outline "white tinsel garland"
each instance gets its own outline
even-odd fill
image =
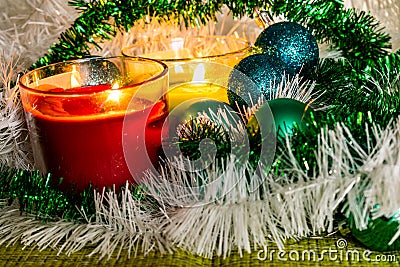
[[[67,1],[63,0],[20,0],[18,1],[2,0],[0,4],[0,11],[2,15],[0,22],[0,54],[3,53],[7,58],[14,54],[21,58],[20,64],[26,68],[30,67],[40,57],[47,53],[48,49],[53,43],[57,41],[59,35],[72,24],[78,14],[75,9],[67,5]]]
[[[369,153],[361,158],[363,165],[358,168],[358,172],[359,186],[356,186],[348,195],[347,208],[353,215],[357,228],[364,229],[367,227],[368,217],[377,218],[383,216],[390,218],[399,211],[400,198],[398,193],[398,189],[400,185],[399,175],[400,175],[400,119],[387,126],[387,129],[374,128],[372,135],[376,141],[377,145],[369,148]],[[376,210],[373,215],[369,214],[372,210]],[[379,205],[378,209],[374,208]]]
[[[21,214],[17,204],[4,207],[0,212],[0,245],[12,245],[19,241],[25,246],[36,246],[42,249],[51,248],[57,250],[58,254],[63,253],[70,254],[78,251],[86,246],[94,247],[90,255],[99,255],[100,259],[111,256],[118,249],[118,256],[122,250],[128,250],[128,256],[140,253],[146,254],[154,249],[163,253],[173,251],[172,244],[168,243],[164,237],[160,226],[165,217],[165,212],[157,211],[150,205],[141,202],[134,198],[127,186],[123,191],[122,199],[118,200],[114,192],[95,193],[95,202],[96,214],[95,218],[86,218],[86,223],[78,223],[65,220],[50,220],[46,222],[46,218],[41,219],[29,214]]]
[[[283,178],[262,172],[258,175],[251,176],[250,183],[246,178],[246,173],[251,173],[251,169],[238,165],[234,158],[227,162],[225,168],[211,168],[203,178],[201,172],[183,175],[179,168],[175,168],[176,162],[166,165],[161,176],[150,174],[144,186],[166,209],[169,220],[165,221],[163,227],[165,235],[178,246],[205,257],[211,257],[215,254],[226,257],[235,249],[251,252],[253,248],[264,246],[271,242],[276,243],[283,250],[285,239],[300,238],[334,231],[335,224],[333,216],[338,206],[357,182],[357,176],[352,171],[358,168],[349,150],[357,149],[362,157],[362,150],[356,146],[351,146],[349,140],[354,141],[348,130],[343,125],[337,125],[335,130],[321,131],[317,153],[319,173],[319,177],[309,177],[300,167],[291,152],[289,138],[287,144],[289,153],[286,159],[291,165]],[[186,181],[206,181],[207,178],[212,180],[201,188],[201,192],[185,187]]]
[[[14,85],[14,84],[18,78],[18,72],[22,69],[19,65],[19,61],[12,57],[8,60],[4,57],[0,62],[0,85],[2,89],[0,93],[0,164],[3,166],[7,166],[24,169],[31,169],[33,160],[28,131],[27,129],[21,101],[19,101],[18,92],[18,86]]]

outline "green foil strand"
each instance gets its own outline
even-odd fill
[[[349,227],[354,237],[360,242],[367,247],[376,251],[396,251],[400,249],[400,241],[398,238],[396,241],[389,245],[389,243],[398,230],[399,225],[398,218],[398,214],[389,219],[384,217],[373,219],[369,218],[366,229],[360,230],[356,228],[353,216],[351,214],[348,219],[349,223]]]
[[[383,119],[389,116],[396,118],[399,114],[400,97],[399,92],[400,82],[398,78],[400,74],[399,68],[400,64],[400,55],[398,51],[381,58],[369,66],[362,72],[357,72],[348,60],[326,60],[321,63],[317,71],[316,80],[316,94],[321,96],[315,102],[316,105],[326,106],[328,105],[332,107],[332,112],[339,114],[343,117],[360,111],[364,113],[369,112],[373,113],[378,124]]]
[[[58,187],[62,181],[61,179],[54,179],[49,175],[43,176],[37,171],[28,171],[23,170],[19,171],[16,171],[15,174],[9,182],[9,201],[17,200],[21,210],[30,213],[37,215],[39,218],[50,219],[54,219],[61,218],[77,220],[82,219],[82,215],[79,210],[84,211],[90,218],[94,213],[94,202],[93,191],[90,187],[84,192],[79,195],[69,192],[65,192],[58,188]],[[84,205],[79,204],[84,202]]]

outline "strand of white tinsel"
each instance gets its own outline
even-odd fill
[[[270,87],[270,91],[271,99],[285,98],[289,98],[297,100],[303,103],[309,104],[310,102],[315,101],[316,95],[314,94],[315,82],[305,80],[298,74],[288,79],[283,79],[276,85]]]
[[[122,193],[122,199],[118,200],[115,192],[95,193],[95,200],[96,214],[95,218],[87,218],[87,223],[78,223],[65,220],[60,220],[43,222],[33,215],[21,213],[15,205],[7,206],[0,211],[0,245],[12,245],[19,241],[26,246],[36,246],[40,249],[51,248],[57,250],[58,254],[63,253],[69,255],[80,250],[85,247],[92,247],[92,252],[88,256],[99,255],[99,260],[105,257],[110,258],[116,254],[118,258],[124,249],[129,257],[141,252],[145,255],[154,249],[163,253],[172,251],[170,244],[162,237],[159,226],[164,219],[162,210],[156,210],[147,203],[143,203],[134,196],[127,186]]]
[[[69,6],[67,1],[63,0],[29,0],[7,1],[2,0],[2,14],[0,26],[0,53],[4,53],[6,57],[16,53],[21,59],[21,63],[26,68],[30,67],[36,60],[48,52],[48,48],[58,39],[59,35],[67,29],[73,22],[78,15],[75,9]]]
[[[146,15],[144,20],[137,21],[134,26],[130,28],[128,32],[117,32],[116,36],[109,41],[106,41],[100,44],[101,50],[93,46],[91,48],[91,53],[106,56],[120,55],[122,48],[133,45],[137,42],[154,42],[154,40],[165,40],[176,37],[201,36],[223,35],[246,39],[250,42],[254,42],[261,30],[252,19],[245,16],[240,19],[234,19],[228,8],[224,6],[221,11],[216,14],[218,22],[210,21],[207,25],[193,26],[186,27],[183,22],[179,23],[172,17],[159,18],[155,19]]]
[[[400,118],[395,122],[390,124],[384,129],[375,126],[372,134],[377,141],[376,146],[370,152],[367,158],[363,161],[363,165],[359,169],[360,176],[359,179],[359,185],[352,190],[348,195],[346,203],[346,210],[353,215],[354,221],[357,228],[361,230],[366,229],[370,218],[375,219],[383,216],[387,218],[392,218],[399,210],[400,197],[398,193],[398,189],[400,185]]]
[[[262,172],[260,177],[256,175],[249,181],[244,178],[249,170],[246,166],[238,165],[233,159],[225,164],[224,168],[211,167],[205,175],[201,173],[184,174],[176,165],[167,164],[162,175],[149,174],[145,186],[158,202],[158,212],[153,206],[148,209],[134,198],[129,190],[124,191],[122,202],[118,201],[114,193],[96,194],[96,220],[80,225],[64,221],[42,223],[32,218],[20,216],[19,211],[6,208],[0,213],[1,237],[2,243],[12,244],[20,240],[27,246],[35,244],[43,249],[47,247],[58,247],[60,252],[73,253],[90,244],[96,246],[91,255],[99,253],[101,257],[109,256],[118,248],[135,252],[135,242],[143,241],[142,248],[149,252],[153,247],[165,251],[170,251],[173,244],[205,257],[211,257],[216,254],[226,257],[234,250],[251,252],[261,246],[268,246],[268,242],[274,242],[283,250],[285,240],[310,236],[333,231],[335,224],[333,216],[337,207],[345,198],[352,205],[359,204],[354,211],[363,211],[363,203],[355,201],[366,188],[359,175],[384,165],[381,160],[387,160],[387,151],[392,151],[393,147],[399,147],[393,138],[399,139],[398,130],[394,133],[388,128],[383,131],[376,127],[372,134],[378,141],[377,147],[366,152],[360,147],[344,125],[338,124],[334,130],[321,130],[317,155],[319,177],[309,177],[299,166],[294,156],[290,152],[290,140],[287,139],[288,154],[285,160],[291,163],[292,168],[286,171],[286,176],[275,177]],[[193,191],[182,185],[188,181],[199,181],[205,185],[200,191]],[[389,180],[385,187],[388,191],[380,192],[378,196],[385,195],[393,187]],[[370,173],[379,184],[381,177],[378,170]],[[360,167],[355,159],[366,164]],[[399,129],[399,121],[394,128]],[[381,161],[370,161],[377,158]],[[355,157],[350,151],[357,153]]]
[[[376,142],[375,147],[368,146],[368,157],[363,159],[363,163],[359,170],[360,175],[358,185],[349,193],[344,210],[347,214],[351,213],[357,229],[362,230],[367,228],[369,220],[381,217],[399,220],[398,213],[400,209],[400,198],[397,190],[400,185],[400,117],[395,121],[388,124],[386,128],[374,127],[371,134]],[[394,72],[387,68],[381,72],[379,78],[371,79],[370,82],[372,88],[364,88],[367,90],[378,91],[389,97],[394,94],[398,94],[400,73]],[[399,230],[389,243],[388,246],[400,236],[400,227]]]
[[[21,102],[19,98],[19,88],[16,84],[18,79],[18,73],[25,71],[34,62],[48,51],[48,47],[56,41],[60,33],[70,26],[76,17],[78,13],[63,0],[34,0],[32,1],[6,1],[1,2],[0,33],[0,132],[0,164],[21,169],[28,169],[32,168],[33,160],[29,139]]]
[[[20,66],[17,59],[11,58],[8,60],[4,57],[0,62],[0,88],[3,88],[0,92],[0,166],[7,166],[22,169],[31,169],[33,160],[31,148],[29,141],[29,136],[24,117],[22,104],[18,96],[18,86],[12,84],[17,80],[17,73]]]

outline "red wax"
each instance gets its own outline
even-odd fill
[[[41,150],[42,159],[46,170],[56,177],[63,177],[63,187],[74,185],[78,193],[91,184],[100,189],[105,186],[118,186],[125,185],[126,181],[134,182],[132,174],[137,183],[139,181],[143,171],[152,167],[152,163],[156,163],[161,147],[161,128],[166,116],[167,110],[165,102],[161,100],[154,104],[144,99],[132,99],[138,109],[125,112],[132,98],[121,94],[117,100],[106,98],[112,90],[108,90],[107,93],[101,92],[94,102],[91,95],[75,97],[51,97],[35,96],[34,107],[28,110],[28,119],[33,135],[38,135],[32,140],[38,140],[36,147]],[[99,92],[105,90],[104,85],[75,89],[80,92]]]

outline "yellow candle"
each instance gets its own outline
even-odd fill
[[[168,95],[168,101],[169,109],[171,110],[181,103],[188,100],[195,98],[202,98],[206,97],[212,99],[223,102],[228,103],[227,92],[227,88],[214,83],[206,82],[190,82],[186,83],[180,84],[173,88],[169,90]]]

